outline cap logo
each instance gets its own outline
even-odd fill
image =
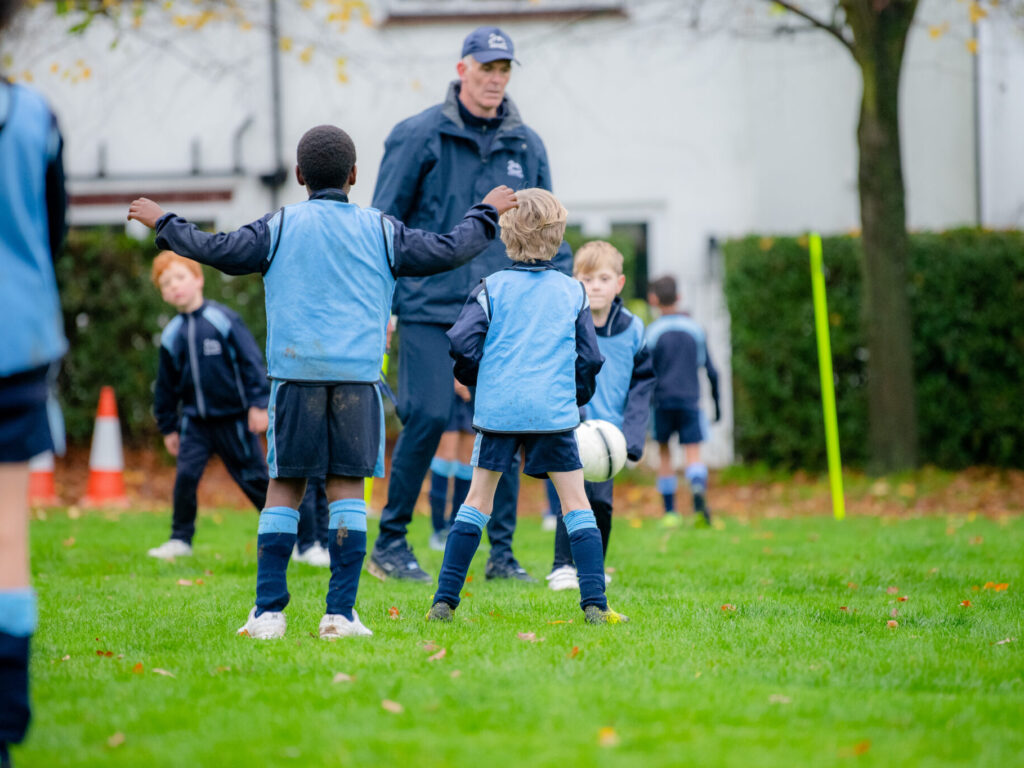
[[[488,48],[495,49],[508,50],[508,45],[505,39],[502,35],[495,33],[491,33],[488,38]]]

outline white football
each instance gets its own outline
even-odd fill
[[[597,419],[582,421],[575,431],[585,479],[592,482],[603,482],[615,476],[625,465],[627,457],[627,447],[624,435],[616,426],[609,422]]]

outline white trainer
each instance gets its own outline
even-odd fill
[[[245,624],[236,631],[238,635],[264,640],[271,639],[278,639],[284,637],[286,630],[286,619],[283,612],[264,612],[257,618],[255,606],[250,612]]]
[[[373,632],[360,621],[357,612],[353,610],[353,619],[350,621],[340,614],[325,614],[322,618],[319,625],[319,635],[321,639],[328,640],[349,636],[372,636]]]
[[[576,568],[570,565],[564,565],[552,571],[546,578],[550,590],[557,591],[579,589],[579,583]]]
[[[428,546],[432,551],[445,552],[446,541],[448,534],[448,530],[434,531],[429,538]]]
[[[323,547],[318,541],[312,545],[304,552],[300,553],[296,546],[293,550],[291,559],[296,562],[303,563],[313,566],[329,568],[331,564],[329,551]]]
[[[541,527],[542,531],[549,532],[555,531],[557,528],[558,517],[553,514],[542,514]]]
[[[160,559],[168,560],[172,560],[177,557],[184,557],[191,556],[193,552],[191,545],[184,541],[172,538],[167,541],[158,547],[152,548],[147,551],[148,556]]]

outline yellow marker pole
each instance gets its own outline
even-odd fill
[[[364,479],[364,501],[368,509],[372,500],[373,484],[374,480],[373,475]],[[383,357],[382,368],[382,374],[386,377],[388,370],[389,356],[386,352]]]
[[[820,234],[809,233],[810,262],[822,399],[828,464],[834,516],[836,520],[844,519],[845,513],[837,416],[824,276],[822,266],[822,246]]]

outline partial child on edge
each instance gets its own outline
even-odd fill
[[[298,511],[308,477],[327,476],[331,573],[319,636],[324,639],[372,634],[354,610],[366,544],[366,506],[363,496],[363,478],[383,475],[383,408],[378,383],[385,347],[385,337],[396,277],[434,274],[458,266],[481,252],[497,234],[499,215],[516,204],[515,192],[506,186],[493,189],[451,232],[442,235],[408,228],[394,218],[348,202],[348,193],[357,176],[355,147],[350,137],[338,127],[323,125],[308,130],[297,146],[296,180],[306,188],[310,199],[272,212],[232,233],[209,234],[144,198],[133,201],[128,215],[157,231],[157,244],[232,274],[262,273],[266,297],[268,369],[271,381],[268,436],[269,487],[257,534],[258,561],[255,605],[238,634],[262,639],[283,638],[287,626],[283,611],[289,600],[285,571],[297,537]]]
[[[596,379],[596,388],[590,401],[583,409],[583,418],[607,420],[621,430],[626,438],[628,459],[638,461],[643,454],[655,377],[650,353],[645,342],[643,322],[625,307],[620,296],[625,284],[622,254],[608,242],[593,241],[585,244],[575,253],[573,275],[585,286],[600,351],[605,361]],[[570,545],[569,535],[562,517],[558,515],[552,569],[547,578],[549,588],[556,591],[579,588],[579,583]],[[612,522],[614,479],[601,482],[584,482],[584,488],[601,534],[603,551],[606,558]]]
[[[567,212],[550,192],[535,188],[518,192],[519,207],[501,216],[501,236],[513,265],[486,278],[471,293],[454,326],[448,331],[456,378],[468,386],[475,386],[473,474],[467,497],[450,529],[434,602],[427,615],[427,620],[450,621],[460,602],[460,593],[492,508],[495,490],[502,473],[519,471],[519,449],[525,450],[524,473],[537,477],[551,477],[562,501],[572,554],[578,566],[582,608],[589,623],[616,623],[627,619],[607,606],[601,536],[585,493],[582,466],[573,429],[579,424],[579,406],[590,401],[602,362],[585,288],[577,281],[555,270],[550,262],[562,241]]]
[[[269,474],[257,434],[267,430],[269,388],[261,350],[238,314],[220,303],[203,298],[204,279],[200,263],[165,250],[154,259],[151,276],[163,299],[180,312],[166,324],[161,335],[159,365],[154,396],[154,414],[168,452],[177,458],[170,539],[163,544],[147,551],[149,556],[164,559],[191,555],[197,512],[197,489],[211,454],[219,455],[232,478],[259,512],[264,507]]]
[[[709,355],[704,330],[689,315],[676,308],[679,300],[675,279],[665,275],[649,284],[649,301],[660,313],[660,317],[651,323],[647,330],[647,343],[651,351],[657,381],[654,393],[654,431],[660,454],[657,488],[664,500],[666,525],[678,525],[681,520],[675,508],[675,499],[678,483],[672,466],[669,441],[675,433],[684,448],[686,468],[684,472],[692,493],[694,512],[701,514],[705,523],[710,523],[710,511],[707,501],[708,468],[700,459],[700,444],[708,438],[707,418],[700,410],[700,392],[699,371],[703,367],[709,380],[714,407],[714,421],[718,422],[721,415],[718,386],[718,375]]]

